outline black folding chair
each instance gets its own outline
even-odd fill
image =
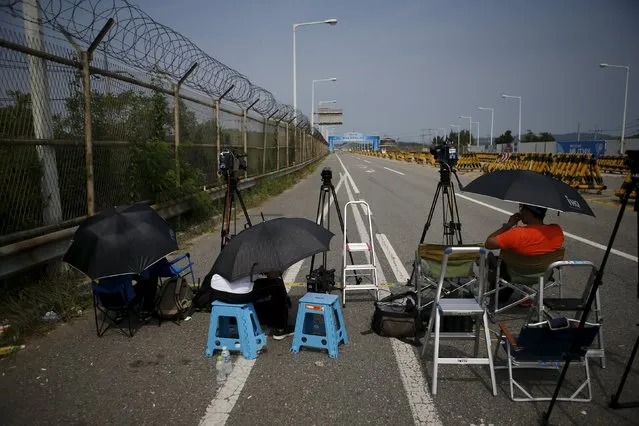
[[[511,399],[515,401],[550,401],[552,397],[536,397],[519,382],[514,378],[513,369],[561,369],[567,359],[571,359],[571,364],[584,367],[586,378],[569,397],[558,397],[559,401],[588,402],[592,400],[592,392],[588,361],[588,349],[592,344],[600,329],[600,324],[586,323],[582,331],[577,328],[580,321],[563,317],[532,324],[525,324],[516,338],[512,335],[504,323],[499,323],[500,331],[499,340],[507,355],[507,365],[494,368],[499,369],[508,368]],[[579,349],[574,353],[570,352],[572,342],[579,332]],[[523,393],[526,397],[515,397],[515,386]],[[587,387],[587,394],[584,398],[578,395]],[[495,352],[495,356],[499,348],[499,344]]]

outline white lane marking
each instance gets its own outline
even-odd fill
[[[347,170],[344,164],[339,156],[337,156],[337,158],[342,166],[343,169],[345,174],[348,178],[352,188],[353,188],[353,191],[357,194],[361,193],[355,184],[350,174]]]
[[[199,425],[203,426],[224,425],[227,421],[231,413],[254,365],[256,360],[247,360],[240,356],[235,362],[232,371],[207,408],[205,416],[201,420]],[[289,267],[284,273],[283,277],[284,283],[290,283],[295,280],[306,258]],[[340,188],[346,181],[346,175],[342,175],[335,189],[336,195]],[[324,218],[334,201],[332,195],[328,204],[324,208],[323,212]],[[286,289],[287,293],[290,292],[291,286],[287,284]],[[317,217],[315,222],[319,223],[319,217]]]
[[[365,162],[370,164],[371,162],[367,160],[362,160]]]
[[[415,425],[442,425],[435,408],[432,398],[428,389],[428,385],[421,372],[421,364],[413,348],[410,344],[402,342],[397,339],[390,339],[391,343],[397,362],[400,375],[412,413]],[[378,266],[378,279],[382,282],[386,282],[383,272]],[[349,190],[348,185],[345,185],[350,200],[353,200],[352,195]],[[401,275],[397,270],[393,269],[396,276]],[[386,255],[392,267],[393,265],[391,259]],[[382,295],[383,289],[380,289],[380,297],[386,297]],[[363,233],[360,228],[360,235],[366,234],[365,229]],[[388,246],[394,252],[389,241]],[[390,290],[386,290],[386,295],[390,294]],[[356,216],[360,215],[358,210]]]
[[[604,251],[607,249],[607,246],[598,243],[576,235],[564,231],[564,235],[575,240],[589,245]],[[457,196],[464,199],[475,203],[494,210],[508,215],[512,215],[513,213],[505,210],[480,201],[461,194],[456,193]],[[624,258],[635,262],[639,262],[638,256],[634,256],[616,249],[612,249],[610,252]]]
[[[401,175],[406,175],[402,172],[399,172],[399,171],[386,167],[382,167],[385,169],[390,171]]]
[[[231,372],[224,384],[219,388],[215,397],[207,408],[205,416],[201,420],[199,425],[202,426],[224,425],[227,421],[232,410],[257,359],[248,360],[241,356],[236,359]]]
[[[365,171],[368,173],[371,173],[375,171],[376,170],[370,169]]]
[[[394,351],[401,377],[409,403],[414,420],[415,425],[442,425],[436,410],[426,382],[423,377],[419,360],[411,345],[404,343],[397,339],[391,338],[391,345]]]
[[[388,260],[395,277],[398,284],[406,284],[409,278],[409,274],[396,253],[390,242],[385,234],[376,234],[377,239],[379,242],[379,244]]]

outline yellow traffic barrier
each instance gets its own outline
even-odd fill
[[[470,171],[475,170],[481,170],[481,164],[478,155],[474,153],[468,153],[462,155],[459,160],[456,166],[458,170]]]
[[[626,177],[620,188],[615,191],[615,195],[621,200],[622,200],[627,189],[627,186],[631,184],[631,174],[627,173]],[[630,195],[630,199],[632,200],[636,200],[637,193],[635,188],[631,193]]]
[[[625,163],[625,157],[618,155],[610,155],[608,156],[600,156],[597,160],[598,165],[601,171],[605,173],[618,173],[622,174],[628,172],[628,169]]]

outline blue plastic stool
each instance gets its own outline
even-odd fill
[[[214,352],[221,349],[225,346],[231,351],[241,351],[245,359],[256,359],[258,351],[266,347],[267,340],[258,319],[257,314],[252,303],[242,304],[229,304],[218,301],[213,301],[212,306],[206,353],[206,357],[212,357]],[[232,317],[236,319],[235,332],[233,332],[231,322]]]
[[[300,299],[291,351],[295,353],[299,352],[301,346],[305,346],[322,349],[327,349],[330,358],[338,358],[338,347],[340,343],[348,343],[347,333],[338,296],[324,293],[307,293]]]

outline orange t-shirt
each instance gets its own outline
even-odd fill
[[[501,248],[511,250],[518,254],[531,256],[543,254],[555,251],[562,247],[564,243],[564,235],[562,230],[557,224],[544,224],[542,225],[530,225],[519,227],[514,227],[500,234],[495,237]]]

